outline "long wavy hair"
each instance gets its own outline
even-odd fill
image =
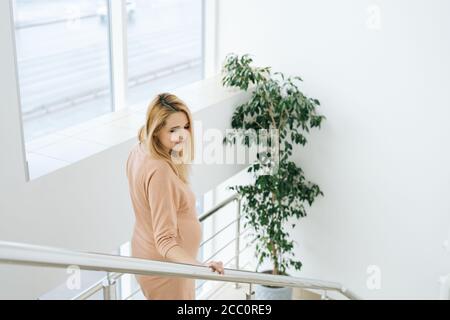
[[[194,159],[194,149],[193,124],[191,112],[185,103],[175,95],[168,93],[162,93],[155,97],[148,107],[146,117],[146,123],[140,129],[138,135],[139,141],[146,147],[148,152],[153,158],[165,160],[171,167],[180,179],[187,184],[189,176],[190,164]],[[187,116],[189,123],[189,134],[187,138],[184,142],[186,146],[175,156],[174,152],[168,155],[158,138],[158,134],[165,125],[168,117],[176,112],[183,112]]]

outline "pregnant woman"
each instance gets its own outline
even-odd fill
[[[195,207],[195,196],[191,190],[188,183],[189,166],[193,159],[194,147],[192,116],[186,104],[174,95],[165,93],[156,96],[148,108],[146,122],[140,130],[138,137],[139,141],[130,152],[127,162],[126,168],[131,199],[135,215],[135,225],[131,243],[133,257],[203,266],[207,266],[219,274],[223,274],[225,270],[221,261],[212,261],[204,264],[196,260],[201,240],[201,225],[198,219]],[[175,300],[186,299],[190,300],[195,299],[195,279],[155,276],[135,276],[146,298],[155,300],[170,299]]]

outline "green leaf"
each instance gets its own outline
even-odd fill
[[[319,187],[305,178],[303,170],[290,160],[293,153],[294,145],[304,146],[307,142],[307,136],[312,128],[320,128],[326,117],[317,113],[316,109],[320,104],[319,100],[305,95],[297,85],[304,80],[298,76],[286,78],[282,72],[272,72],[270,67],[261,67],[253,66],[253,58],[248,54],[240,56],[232,53],[226,56],[223,66],[223,86],[236,87],[246,92],[251,85],[250,97],[248,101],[236,107],[231,120],[231,128],[236,129],[270,129],[274,122],[279,131],[278,142],[280,147],[276,173],[271,175],[259,175],[253,184],[242,186],[236,186],[233,190],[237,191],[243,202],[242,211],[245,226],[251,227],[254,232],[252,236],[256,244],[256,257],[259,264],[267,257],[273,262],[275,268],[281,273],[290,267],[299,270],[302,265],[301,261],[290,259],[293,255],[294,245],[284,227],[293,218],[297,219],[307,216],[305,204],[312,205],[317,197],[324,195]],[[260,142],[260,136],[231,136],[224,138],[224,142],[235,143],[239,139],[248,147]],[[250,166],[246,171],[255,173],[264,168],[263,154],[257,153],[257,159],[261,161]],[[293,229],[297,223],[291,223]]]

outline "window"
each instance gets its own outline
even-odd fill
[[[203,47],[202,38],[203,25],[202,12],[202,0],[135,0],[126,2],[128,25],[128,104],[134,104],[148,99],[161,90],[167,91],[198,80],[203,79],[203,56],[202,51]]]
[[[9,0],[13,6],[18,75],[28,178],[32,180],[130,139],[136,135],[136,130],[144,120],[140,113],[157,92],[169,91],[204,78],[204,42],[203,38],[204,0]]]
[[[86,0],[13,0],[18,70],[24,133],[25,141],[29,141],[112,111],[109,39],[108,29],[101,24],[108,23],[108,0],[95,1]]]

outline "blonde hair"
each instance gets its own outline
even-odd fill
[[[189,164],[194,160],[194,149],[193,124],[191,112],[185,103],[175,95],[168,93],[163,93],[156,96],[150,104],[147,111],[146,122],[139,131],[138,138],[141,143],[146,147],[149,153],[153,158],[165,160],[171,167],[180,179],[187,184],[190,168]],[[165,126],[167,118],[171,115],[182,111],[187,117],[190,125],[188,130],[190,135],[186,142],[187,147],[180,152],[183,161],[174,161],[173,157],[165,151],[163,146],[157,136],[160,130]]]

